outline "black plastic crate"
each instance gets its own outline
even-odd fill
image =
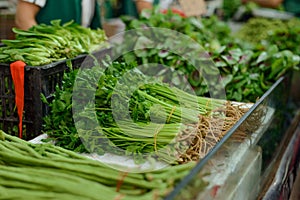
[[[56,62],[42,66],[25,66],[24,95],[23,127],[23,139],[28,140],[40,135],[42,130],[43,118],[49,111],[49,106],[41,101],[41,93],[48,99],[51,99],[51,96],[54,92],[57,85],[61,86],[64,73],[69,70],[68,63],[70,60],[73,68],[79,68],[83,62],[92,65],[94,60],[90,57],[86,55],[80,55],[75,58]],[[19,119],[15,102],[14,84],[11,76],[10,67],[8,64],[0,64],[0,128],[11,135],[18,136],[18,129]],[[111,48],[105,48],[92,54],[99,60],[100,60],[111,54]],[[87,61],[88,58],[91,62]]]

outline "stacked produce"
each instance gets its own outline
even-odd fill
[[[300,46],[299,48],[300,37],[299,32],[300,34],[300,21],[298,18],[294,18],[287,20],[274,19],[270,19],[255,17],[257,18],[252,18],[245,23],[234,35],[240,40],[244,42],[247,41],[250,45],[257,46],[257,48],[264,48],[273,44],[276,44],[279,50],[288,50],[298,55],[300,54]],[[255,34],[255,37],[252,36]]]
[[[187,175],[195,164],[194,162],[178,166],[170,166],[158,170],[141,173],[132,173],[129,171],[118,171],[98,162],[79,155],[71,151],[49,144],[32,144],[13,136],[8,135],[0,130],[0,199],[22,199],[26,200],[31,199],[80,199],[84,200],[91,199],[100,200],[117,199],[132,200],[163,199],[174,187],[177,182]],[[206,186],[206,182],[202,181],[199,187],[199,191]]]
[[[138,19],[125,21],[127,30],[136,29],[137,37],[128,37],[125,33],[125,40],[134,40],[136,46],[142,46],[144,41],[160,40],[150,29],[147,34],[137,28],[157,27],[172,29],[188,36],[201,45],[209,57],[206,61],[201,57],[195,59],[198,64],[209,60],[214,62],[213,67],[220,75],[221,84],[216,86],[224,87],[227,100],[211,98],[206,81],[192,63],[168,49],[158,49],[134,51],[122,56],[115,61],[106,61],[90,66],[84,66],[80,69],[72,69],[65,74],[61,87],[57,87],[51,102],[43,101],[49,105],[51,111],[44,119],[44,132],[49,137],[43,142],[52,142],[56,144],[31,144],[0,131],[0,184],[0,198],[13,199],[37,199],[48,198],[71,199],[161,199],[174,189],[175,184],[188,174],[198,160],[206,156],[248,110],[252,104],[266,92],[278,78],[295,69],[299,62],[299,57],[292,52],[296,50],[280,48],[282,40],[272,40],[268,37],[270,33],[263,33],[257,42],[242,43],[233,36],[228,25],[220,21],[214,16],[207,18],[183,17],[171,12],[161,13],[155,8],[150,15],[143,15]],[[87,54],[107,45],[104,31],[87,29],[71,22],[61,25],[59,20],[49,25],[37,25],[26,31],[12,29],[16,34],[16,40],[1,40],[6,45],[0,49],[0,63],[9,63],[17,60],[21,60],[32,66],[39,66],[74,57],[81,54]],[[101,163],[82,156],[76,153],[95,153],[102,155],[107,152],[132,157],[137,164],[144,163],[147,159],[154,158],[171,165],[167,168],[151,172],[131,173],[130,169],[120,172]],[[242,126],[232,135],[231,139],[241,142],[259,127],[264,109],[255,118],[247,121],[250,126]],[[171,84],[167,84],[155,76],[151,77],[145,76],[154,70],[146,64],[151,63],[162,64],[174,69],[170,76]],[[183,89],[186,85],[171,76],[183,73],[192,87],[192,92]],[[206,183],[198,179],[197,192],[205,187]],[[188,49],[187,53],[192,57],[196,52],[185,47],[183,42],[182,47]],[[271,32],[278,34],[291,34],[278,30]],[[140,65],[146,65],[146,71],[141,71]],[[265,47],[258,44],[264,40]],[[158,74],[168,73],[165,69]],[[122,51],[123,45],[116,49]],[[243,102],[238,104],[232,101]]]
[[[16,38],[12,40],[4,40],[0,41],[6,46],[0,47],[0,63],[9,63],[20,60],[31,66],[39,66],[52,63],[57,61],[75,57],[81,54],[91,53],[92,52],[108,46],[107,39],[105,32],[101,29],[92,30],[92,29],[83,27],[71,21],[62,25],[60,20],[51,20],[51,25],[39,24],[32,27],[28,30],[21,30],[13,27],[12,31],[16,34]]]
[[[267,39],[273,34],[278,31],[287,31],[285,24],[282,20],[278,19],[257,18],[251,18],[235,33],[236,36],[242,40],[245,40],[253,44],[256,44],[262,41]],[[252,36],[255,34],[255,37]]]
[[[198,18],[194,17],[184,18],[174,13],[170,12],[163,14],[157,10],[153,10],[149,15],[143,15],[138,19],[127,21],[125,20],[127,30],[132,30],[136,29],[138,37],[146,38],[150,41],[159,40],[159,38],[155,38],[155,33],[151,34],[144,34],[143,30],[147,27],[154,27],[167,28],[184,34],[192,38],[204,48],[211,57],[212,60],[222,76],[222,80],[226,93],[226,98],[231,101],[248,102],[254,103],[259,98],[275,83],[278,78],[296,69],[299,62],[299,56],[295,50],[297,48],[298,40],[297,28],[292,30],[297,20],[290,21],[287,29],[280,28],[281,32],[278,32],[279,28],[273,31],[278,34],[278,37],[269,37],[272,30],[266,31],[256,24],[255,28],[260,29],[258,36],[255,31],[255,37],[251,37],[252,39],[258,37],[264,31],[263,35],[268,35],[269,42],[259,46],[253,45],[249,40],[249,36],[253,36],[251,27],[246,30],[241,41],[235,34],[231,32],[229,25],[213,16],[206,18]],[[140,65],[150,63],[159,63],[173,68],[184,73],[198,96],[210,96],[207,85],[190,63],[180,56],[170,52],[162,54],[159,49],[146,52],[134,51],[123,58],[136,61]],[[126,38],[127,40],[134,39],[138,47],[140,40],[137,38]],[[295,48],[285,48],[288,44],[290,47],[293,43]],[[185,48],[185,43],[182,43],[182,47]],[[169,41],[165,40],[166,46]]]
[[[49,103],[52,112],[45,118],[44,132],[50,137],[45,141],[54,141],[56,145],[77,152],[94,152],[101,155],[107,152],[132,156],[136,163],[142,163],[146,160],[145,154],[170,163],[183,163],[199,159],[205,156],[214,146],[249,108],[236,105],[229,101],[197,96],[157,80],[152,77],[145,76],[142,72],[136,69],[136,65],[115,61],[103,71],[97,66],[80,71],[80,78],[75,82],[78,69],[65,75],[62,88],[57,88],[53,101]],[[247,129],[236,136],[241,138],[246,138]],[[75,126],[74,120],[80,123],[80,126]],[[85,91],[93,91],[93,86],[96,90],[90,94]],[[89,96],[95,94],[95,101]],[[93,123],[95,113],[97,124]],[[125,101],[124,105],[120,103],[120,99]],[[74,110],[82,111],[74,114]],[[81,105],[74,106],[79,101]],[[117,106],[112,104],[116,100]],[[100,124],[101,132],[97,128]],[[120,83],[121,89],[117,88]],[[101,73],[101,78],[97,77]],[[133,83],[139,86],[137,88]],[[98,80],[95,84],[94,80]],[[88,145],[84,141],[88,141]]]
[[[209,54],[214,62],[222,77],[223,85],[225,87],[227,100],[219,100],[207,97],[209,91],[203,78],[195,76],[195,66],[170,51],[161,52],[161,49],[151,49],[151,51],[134,51],[125,55],[113,63],[106,63],[106,70],[96,65],[93,69],[81,71],[80,81],[75,84],[83,91],[90,91],[97,85],[95,92],[95,102],[87,102],[84,98],[91,99],[84,93],[74,93],[73,88],[78,70],[75,70],[65,76],[64,85],[56,91],[53,102],[48,102],[51,108],[51,112],[45,119],[44,132],[50,137],[45,141],[55,141],[55,144],[64,148],[78,152],[86,152],[91,151],[100,154],[111,152],[133,156],[137,163],[145,162],[145,154],[158,157],[167,162],[183,163],[203,158],[237,121],[248,111],[249,107],[234,106],[231,100],[242,102],[254,102],[268,90],[278,78],[293,70],[299,61],[299,57],[287,50],[279,50],[276,45],[271,45],[264,49],[250,46],[246,48],[233,38],[228,26],[214,17],[205,19],[191,18],[185,18],[170,12],[163,15],[154,9],[157,15],[143,16],[139,19],[126,21],[128,30],[143,27],[157,27],[170,28],[188,35],[196,41],[201,43],[203,47]],[[196,94],[190,94],[185,91],[170,78],[173,86],[167,85],[162,82],[153,81],[136,68],[141,64],[161,63],[184,73]],[[152,40],[162,40],[162,38],[155,38],[155,33],[151,34],[151,29],[146,33],[137,29],[137,36],[135,37],[125,35],[126,40],[135,40],[137,46],[141,38]],[[82,108],[83,112],[76,116],[72,112],[72,95],[79,99],[78,102],[85,102]],[[237,139],[242,140],[247,137],[247,133],[254,132],[260,122],[259,118],[254,120],[257,124],[236,134]],[[94,113],[102,130],[94,133],[93,117]],[[126,103],[112,106],[113,97],[124,98]],[[84,125],[79,128],[75,126],[73,117]],[[152,67],[146,65],[146,72],[153,71]],[[129,112],[130,118],[121,118],[127,114],[124,110]],[[121,85],[122,90],[117,90],[117,84]],[[121,78],[127,73],[127,81]],[[88,147],[81,142],[89,141]],[[100,80],[96,84],[93,80],[98,80],[101,74]],[[117,51],[124,47],[119,45]],[[190,54],[196,52],[191,49]],[[109,139],[104,142],[103,138]],[[161,41],[166,43],[171,41]],[[134,87],[139,84],[139,88]]]

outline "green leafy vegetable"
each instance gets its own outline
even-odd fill
[[[108,46],[107,39],[105,32],[101,29],[92,30],[92,29],[83,27],[71,21],[61,25],[59,20],[51,20],[51,25],[39,24],[32,27],[28,30],[22,30],[15,28],[12,29],[16,35],[16,39],[10,40],[4,39],[0,41],[6,46],[0,48],[0,63],[10,63],[20,59],[28,65],[33,66],[39,66],[51,63],[57,61],[75,57],[81,54],[90,53],[98,49]]]

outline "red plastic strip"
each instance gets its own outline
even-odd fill
[[[27,65],[23,62],[21,61],[17,61],[10,64],[10,69],[12,77],[14,83],[15,95],[15,103],[17,107],[18,114],[19,120],[19,138],[22,138],[22,121],[23,117],[24,101],[24,81],[25,67]]]
[[[171,7],[171,12],[177,14],[179,14],[181,17],[186,18],[186,16],[184,12],[178,9],[172,8]],[[163,14],[167,14],[169,10],[167,9],[165,9],[161,11]]]
[[[116,190],[116,192],[119,192],[124,181],[128,174],[128,172],[121,172],[121,177],[119,181],[118,179]]]

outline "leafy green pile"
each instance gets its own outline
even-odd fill
[[[274,45],[274,44],[278,46],[279,50],[289,50],[298,55],[300,54],[300,46],[298,45],[300,41],[300,19],[294,18],[287,20],[274,19],[258,18],[252,18],[243,25],[239,31],[234,34],[237,38],[241,40],[241,42],[246,42],[250,43],[258,48],[263,48],[267,46]]]
[[[156,10],[152,10],[151,13],[145,13],[138,19],[127,21],[125,20],[127,30],[135,30],[137,37],[127,37],[126,41],[133,40],[138,47],[153,43],[161,38],[155,37],[155,31],[148,30],[148,32],[142,31],[150,27],[167,28],[184,34],[191,38],[201,45],[210,57],[215,66],[211,66],[211,69],[216,69],[220,74],[222,78],[222,84],[216,83],[220,85],[226,90],[226,100],[244,102],[254,102],[264,94],[276,81],[280,77],[296,69],[299,62],[299,58],[295,50],[300,45],[294,45],[295,48],[285,49],[287,45],[298,44],[297,39],[293,39],[289,40],[290,37],[282,38],[278,37],[271,40],[268,33],[265,32],[265,26],[259,26],[255,24],[245,31],[244,37],[238,37],[232,33],[229,25],[225,22],[220,20],[215,16],[211,16],[207,18],[198,18],[194,17],[184,18],[177,14],[170,12],[163,14]],[[122,57],[128,62],[135,61],[140,65],[144,65],[148,63],[156,63],[168,66],[174,69],[174,73],[170,75],[170,80],[174,81],[178,86],[183,85],[174,77],[181,73],[186,77],[198,96],[211,96],[210,92],[215,90],[208,87],[204,77],[199,74],[197,70],[198,66],[179,55],[172,53],[172,48],[163,51],[155,48],[142,51],[134,51]],[[268,37],[270,43],[262,45],[253,45],[250,40],[256,39],[253,35],[263,38]],[[184,55],[189,55],[197,60],[201,59],[194,56],[195,49],[187,49],[185,42],[181,42],[181,48],[186,48],[188,52]],[[172,46],[168,43],[174,44],[173,35],[161,42],[165,46]],[[269,26],[278,27],[277,32],[285,30],[281,28],[282,22],[275,21]],[[294,29],[292,37],[298,38],[297,31]],[[289,24],[291,30],[296,21],[291,21]],[[260,32],[256,34],[258,28]],[[255,32],[252,28],[255,27]]]
[[[281,31],[286,31],[286,26],[284,22],[282,20],[278,19],[257,18],[251,18],[234,34],[243,41],[246,41],[254,44],[258,43],[262,40],[266,40],[269,37],[276,32]]]
[[[279,50],[275,44],[264,49],[246,49],[238,48],[228,49],[221,53],[222,55],[217,54],[213,56],[215,64],[219,69],[222,77],[226,92],[226,96],[228,100],[233,100],[241,102],[256,102],[280,77],[290,73],[292,71],[298,69],[298,65],[300,61],[300,57],[289,50]]]
[[[123,55],[116,61],[112,63],[104,63],[105,67],[97,65],[84,67],[84,70],[76,70],[65,74],[63,88],[58,88],[54,96],[54,101],[50,102],[51,113],[45,118],[44,132],[50,136],[49,140],[54,140],[58,146],[79,152],[91,151],[101,154],[105,152],[124,153],[134,157],[136,162],[143,162],[143,154],[159,155],[164,161],[168,161],[176,156],[172,152],[185,148],[187,144],[175,142],[176,134],[189,127],[184,122],[196,123],[198,114],[208,115],[213,108],[223,105],[225,101],[207,98],[211,96],[209,89],[213,92],[224,86],[227,100],[243,102],[254,102],[264,94],[274,83],[278,78],[295,69],[299,62],[299,57],[288,50],[281,50],[275,45],[270,45],[263,47],[242,45],[230,35],[230,28],[223,22],[214,17],[208,18],[184,18],[174,13],[163,14],[153,9],[154,14],[148,16],[144,13],[140,19],[126,21],[128,30],[135,29],[135,34],[124,34],[124,43],[116,47],[116,51],[122,51],[126,42],[131,41],[133,45],[140,47],[133,51]],[[203,49],[196,49],[200,46],[187,45],[186,41],[176,41],[176,35],[171,35],[166,31],[167,40],[150,27],[168,28],[183,33],[202,45]],[[208,89],[207,83],[200,73],[205,73],[210,77],[217,76],[222,81],[211,79],[216,87]],[[188,93],[184,89],[188,83],[174,77],[186,77],[196,95]],[[164,69],[158,72],[150,63],[156,63],[170,66],[169,70]],[[163,79],[159,80],[161,74],[171,82],[171,86],[163,83]],[[157,44],[163,48],[148,48],[153,44]],[[74,100],[81,105],[74,107]],[[178,56],[184,51],[185,58]],[[160,151],[166,146],[170,147],[165,151]],[[118,99],[125,100],[119,104]],[[192,57],[192,62],[186,59]]]
[[[116,61],[108,65],[106,69],[97,66],[80,71],[77,69],[65,74],[62,88],[58,87],[54,95],[54,100],[50,103],[51,113],[45,117],[45,126],[44,131],[49,136],[49,140],[54,140],[56,145],[78,152],[84,152],[91,151],[100,154],[107,152],[111,152],[119,154],[126,152],[127,155],[134,157],[136,162],[143,162],[143,154],[159,154],[166,161],[170,161],[175,146],[180,149],[181,144],[174,140],[181,130],[187,128],[187,124],[198,123],[198,114],[209,115],[212,110],[223,106],[226,101],[196,96],[185,91],[168,85],[151,77],[147,77],[140,71],[136,69],[136,65],[132,64],[122,63]],[[158,152],[168,145],[172,146],[165,152]],[[80,72],[80,78],[76,79]],[[78,123],[76,128],[74,121]],[[187,147],[182,144],[182,148]],[[76,102],[80,102],[79,106]],[[99,124],[101,128],[99,131]]]
[[[222,45],[231,43],[233,40],[230,36],[230,28],[225,22],[219,21],[215,15],[208,18],[196,18],[194,17],[184,18],[177,14],[170,11],[165,14],[161,13],[159,9],[155,9],[150,12],[143,12],[139,19],[129,20],[124,19],[127,31],[133,30],[136,34],[125,35],[125,42],[117,47],[118,49],[127,48],[128,43],[133,43],[135,47],[145,48],[145,50],[134,51],[122,55],[121,59],[127,63],[136,62],[140,65],[145,65],[149,63],[156,63],[165,66],[169,66],[174,69],[171,74],[166,74],[165,68],[158,72],[149,68],[148,74],[156,72],[169,78],[172,83],[178,87],[183,87],[187,84],[177,78],[185,76],[191,86],[198,96],[214,96],[207,93],[220,90],[219,84],[210,85],[210,92],[207,84],[204,80],[204,77],[200,76],[201,70],[216,77],[218,75],[214,72],[218,72],[216,68],[205,67],[200,69],[200,65],[205,65],[205,61],[211,65],[209,58],[203,58],[202,55],[209,56],[205,51],[209,49],[208,53],[219,51]],[[158,35],[156,30],[147,30],[147,27],[156,27],[174,31],[173,33],[167,32],[165,35],[159,31]],[[177,37],[176,32],[186,36],[190,39],[187,44],[181,36]],[[166,49],[156,48],[148,49],[153,43],[159,46],[167,47]],[[175,51],[179,49],[180,55]],[[192,59],[187,60],[188,57]],[[213,72],[208,72],[210,70]]]
[[[231,32],[230,28],[227,23],[218,19],[217,16],[212,15],[206,18],[190,17],[183,17],[178,14],[174,13],[170,10],[166,13],[162,13],[159,8],[155,8],[154,10],[148,11],[143,12],[137,19],[132,19],[122,18],[126,26],[126,30],[136,29],[150,27],[156,27],[165,28],[177,31],[186,35],[190,37],[199,43],[204,46],[213,48],[215,45],[226,44],[230,43],[233,40],[230,36]]]
[[[4,40],[0,41],[6,46],[0,47],[0,63],[9,63],[20,60],[31,66],[39,66],[51,63],[57,61],[75,57],[81,54],[89,53],[102,48],[108,45],[105,33],[102,29],[92,29],[83,27],[71,21],[61,25],[61,20],[53,20],[50,25],[41,24],[33,26],[28,30],[22,30],[15,28],[12,29],[16,36],[16,38],[12,40]]]

